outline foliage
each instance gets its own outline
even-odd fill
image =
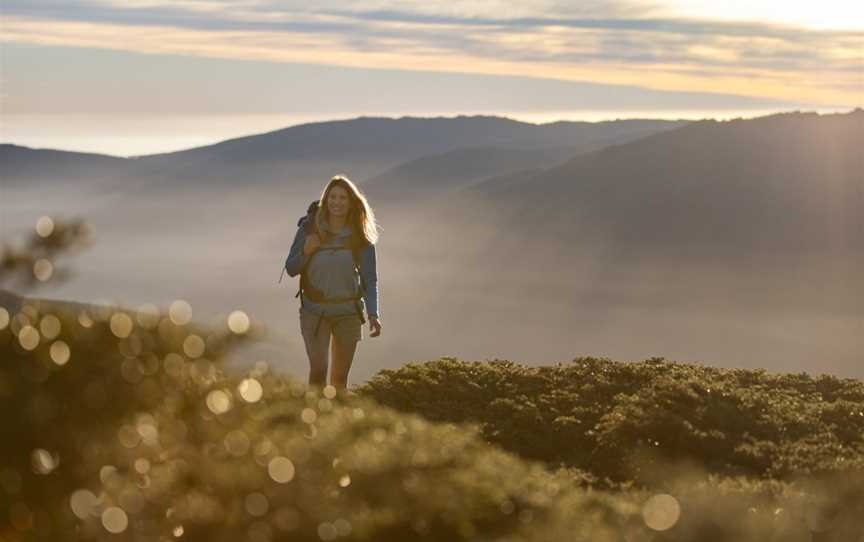
[[[356,391],[387,405],[438,421],[478,423],[486,439],[523,456],[553,465],[582,469],[603,480],[649,482],[652,463],[694,462],[713,474],[789,480],[803,474],[827,473],[862,468],[864,456],[864,383],[858,380],[802,374],[771,375],[762,370],[720,369],[653,358],[640,363],[616,363],[609,360],[586,357],[553,366],[531,368],[505,360],[465,363],[449,357],[423,364],[410,363],[398,369],[382,371]]]
[[[398,401],[427,397],[432,418],[459,411],[465,423],[439,422],[384,406],[369,397],[312,388],[259,362],[245,375],[224,375],[219,362],[255,333],[203,328],[152,308],[135,313],[116,308],[19,299],[18,309],[0,324],[0,467],[0,540],[280,540],[345,540],[654,541],[797,540],[819,530],[845,540],[860,514],[861,479],[833,480],[833,493],[826,493],[818,477],[796,482],[708,476],[693,465],[671,464],[662,469],[667,477],[641,489],[619,480],[614,491],[591,489],[599,481],[593,472],[570,467],[551,468],[483,441],[487,434],[508,445],[508,431],[516,431],[515,443],[531,453],[529,429],[543,410],[555,407],[564,416],[565,394],[543,392],[547,378],[562,384],[558,368],[531,369],[508,362],[469,364],[450,359],[377,375],[363,393],[391,391]],[[575,420],[595,418],[598,443],[627,441],[602,406],[585,404]],[[515,415],[492,434],[490,423],[473,423],[465,413],[470,406],[482,411],[484,397],[489,411]],[[624,380],[611,377],[611,362],[592,362],[614,398],[630,397]],[[855,395],[843,386],[816,384],[824,397],[856,403]],[[690,387],[660,386],[649,395],[668,402]],[[489,381],[503,389],[520,390],[518,402],[488,394]],[[843,414],[835,408],[825,408],[825,423],[843,424]],[[677,368],[655,360],[648,363],[659,375]],[[629,408],[647,408],[640,401],[615,401]],[[537,450],[556,449],[536,435]],[[453,382],[454,396],[435,383]],[[575,436],[571,419],[558,424]],[[576,458],[599,453],[570,450]],[[810,385],[796,376],[796,389]],[[799,460],[812,461],[808,451]]]
[[[768,374],[763,370],[721,369],[652,358],[640,363],[616,363],[604,358],[583,357],[553,366],[529,367],[509,361],[466,362],[448,357],[425,363],[410,363],[394,370],[381,371],[356,391],[383,404],[437,421],[476,424],[487,440],[528,459],[539,460],[560,471],[573,471],[584,483],[632,498],[640,492],[673,494],[685,507],[675,528],[665,534],[664,540],[808,540],[811,532],[821,540],[857,540],[864,532],[864,388],[862,381],[804,374]]]
[[[118,309],[27,300],[0,330],[0,441],[4,442],[0,456],[0,539],[18,539],[207,540],[546,540],[567,537],[574,540],[612,540],[620,521],[639,512],[636,506],[604,494],[585,492],[574,477],[558,474],[484,443],[474,426],[430,423],[419,416],[400,413],[363,398],[310,387],[258,363],[247,375],[224,375],[218,362],[245,338],[226,329],[212,330],[174,322],[171,315],[130,312]],[[571,536],[574,513],[586,534]]]
[[[0,245],[0,285],[14,285],[20,288],[32,288],[50,280],[61,281],[69,277],[71,270],[56,266],[56,261],[61,255],[79,250],[88,246],[90,241],[90,229],[82,219],[66,221],[43,217],[39,222],[35,231],[30,234],[23,246],[17,246],[7,243]]]

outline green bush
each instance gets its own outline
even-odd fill
[[[718,541],[810,540],[811,532],[837,542],[859,536],[863,479],[853,474],[858,457],[850,452],[841,469],[830,447],[858,443],[847,423],[861,399],[855,382],[722,371],[651,361],[630,366],[589,359],[568,366],[529,368],[509,362],[465,363],[447,359],[380,373],[356,394],[313,388],[260,362],[244,374],[226,374],[220,367],[235,348],[256,336],[256,328],[237,334],[224,325],[202,327],[154,306],[140,311],[7,297],[0,322],[0,540],[269,541],[287,540],[454,541]],[[711,472],[804,472],[800,465],[820,474],[798,480],[720,475]],[[814,424],[824,428],[833,439],[824,447],[806,429]],[[768,439],[776,425],[803,447]],[[749,382],[749,393],[714,392],[741,380]],[[769,389],[774,378],[785,393],[754,392],[759,385]],[[737,437],[754,430],[747,456]],[[704,387],[699,370],[713,377],[711,393]],[[751,422],[723,414],[760,413]],[[574,374],[592,375],[591,381],[573,382]],[[783,410],[789,401],[801,408],[796,414]]]
[[[802,475],[861,469],[864,456],[864,383],[858,380],[802,375],[768,375],[764,371],[726,370],[653,358],[640,363],[616,363],[606,359],[578,358],[569,363],[533,368],[502,360],[483,362],[461,362],[449,357],[426,363],[410,363],[398,369],[382,371],[356,391],[390,406],[438,421],[477,423],[486,439],[527,458],[539,460],[553,466],[578,468],[603,481],[649,483],[655,463],[692,462],[713,473],[725,476],[789,479]]]

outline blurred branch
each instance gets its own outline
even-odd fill
[[[70,270],[57,265],[56,261],[60,256],[76,252],[89,246],[90,242],[90,229],[82,219],[63,221],[42,217],[35,231],[30,234],[23,247],[17,247],[5,241],[0,246],[0,286],[9,286],[14,285],[19,288],[30,289],[49,282],[63,282],[71,276]]]

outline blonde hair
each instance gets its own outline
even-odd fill
[[[322,192],[320,203],[316,216],[316,221],[319,233],[324,230],[320,227],[323,219],[329,221],[329,211],[327,205],[327,199],[332,189],[337,186],[341,186],[347,191],[351,203],[347,222],[353,229],[354,233],[359,233],[365,243],[373,244],[377,242],[379,235],[378,231],[379,227],[376,221],[375,214],[366,197],[360,190],[347,176],[337,175],[330,180]]]

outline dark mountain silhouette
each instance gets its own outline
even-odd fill
[[[596,150],[613,144],[629,142],[658,131],[658,126],[652,121],[629,121],[596,124],[590,131],[585,123],[556,123],[544,126],[542,130],[532,130],[537,134],[528,139],[515,141],[518,147],[466,147],[455,150],[423,157],[398,165],[365,182],[364,189],[380,206],[392,203],[404,204],[427,205],[429,196],[436,196],[454,189],[465,188],[473,182],[489,177],[536,168],[551,168],[583,153]],[[684,123],[672,123],[666,127],[671,129]],[[567,146],[557,146],[555,141],[568,142]]]
[[[65,179],[86,179],[110,176],[125,171],[129,163],[127,159],[101,154],[62,151],[47,149],[37,149],[11,144],[0,144],[0,177],[9,180],[38,180],[51,179],[61,181]]]
[[[551,147],[542,149],[466,148],[416,159],[388,170],[364,183],[364,192],[379,206],[394,203],[409,203],[421,206],[428,204],[428,198],[466,187],[472,182],[530,168],[546,168],[565,162],[582,151],[579,147]]]
[[[864,255],[864,157],[859,149],[864,137],[864,110],[845,114],[824,115],[792,113],[747,120],[697,122],[681,128],[576,157],[565,164],[515,182],[510,178],[487,180],[458,195],[472,207],[480,201],[500,214],[519,218],[502,225],[504,231],[572,242],[574,232],[603,236],[621,255],[660,255],[693,258],[697,253],[714,257],[738,255]]]
[[[679,126],[684,122],[647,120],[619,121],[599,123],[563,122],[535,125],[498,117],[478,116],[461,116],[453,118],[425,118],[403,117],[398,119],[361,117],[356,119],[305,124],[257,135],[232,139],[213,145],[178,152],[138,157],[136,165],[166,178],[190,179],[201,178],[235,180],[246,183],[280,180],[295,186],[317,185],[335,173],[344,173],[359,181],[376,175],[403,162],[467,147],[497,146],[522,149],[538,149],[551,146],[560,147],[614,142],[623,137],[636,137]]]
[[[304,124],[262,134],[228,140],[216,144],[183,151],[138,157],[139,162],[157,162],[165,164],[192,159],[233,161],[238,160],[249,162],[265,160],[326,159],[335,157],[368,159],[372,157],[404,156],[410,158],[471,146],[503,146],[515,148],[538,148],[581,143],[582,138],[589,137],[593,140],[611,142],[622,136],[635,134],[644,135],[685,124],[683,122],[651,120],[628,120],[597,123],[577,122],[558,122],[541,125],[535,125],[500,117],[478,116],[460,116],[453,118],[426,118],[404,117],[396,119],[361,117],[356,119]]]
[[[176,152],[146,155],[133,158],[99,157],[104,162],[123,167],[123,177],[162,181],[167,189],[188,185],[189,181],[204,180],[244,185],[265,182],[283,182],[296,187],[317,184],[336,173],[344,173],[359,181],[376,175],[403,162],[465,147],[504,147],[514,149],[539,149],[547,147],[594,147],[681,126],[684,121],[632,120],[595,123],[563,122],[535,125],[498,117],[477,116],[453,118],[367,118],[304,124],[261,134],[230,139],[219,143]],[[0,155],[0,166],[11,177],[27,179],[34,172],[44,171],[70,178],[103,175],[93,167],[95,158],[85,161],[82,153],[28,154],[29,148],[8,145],[4,153]],[[121,172],[112,169],[107,173],[115,175]]]

